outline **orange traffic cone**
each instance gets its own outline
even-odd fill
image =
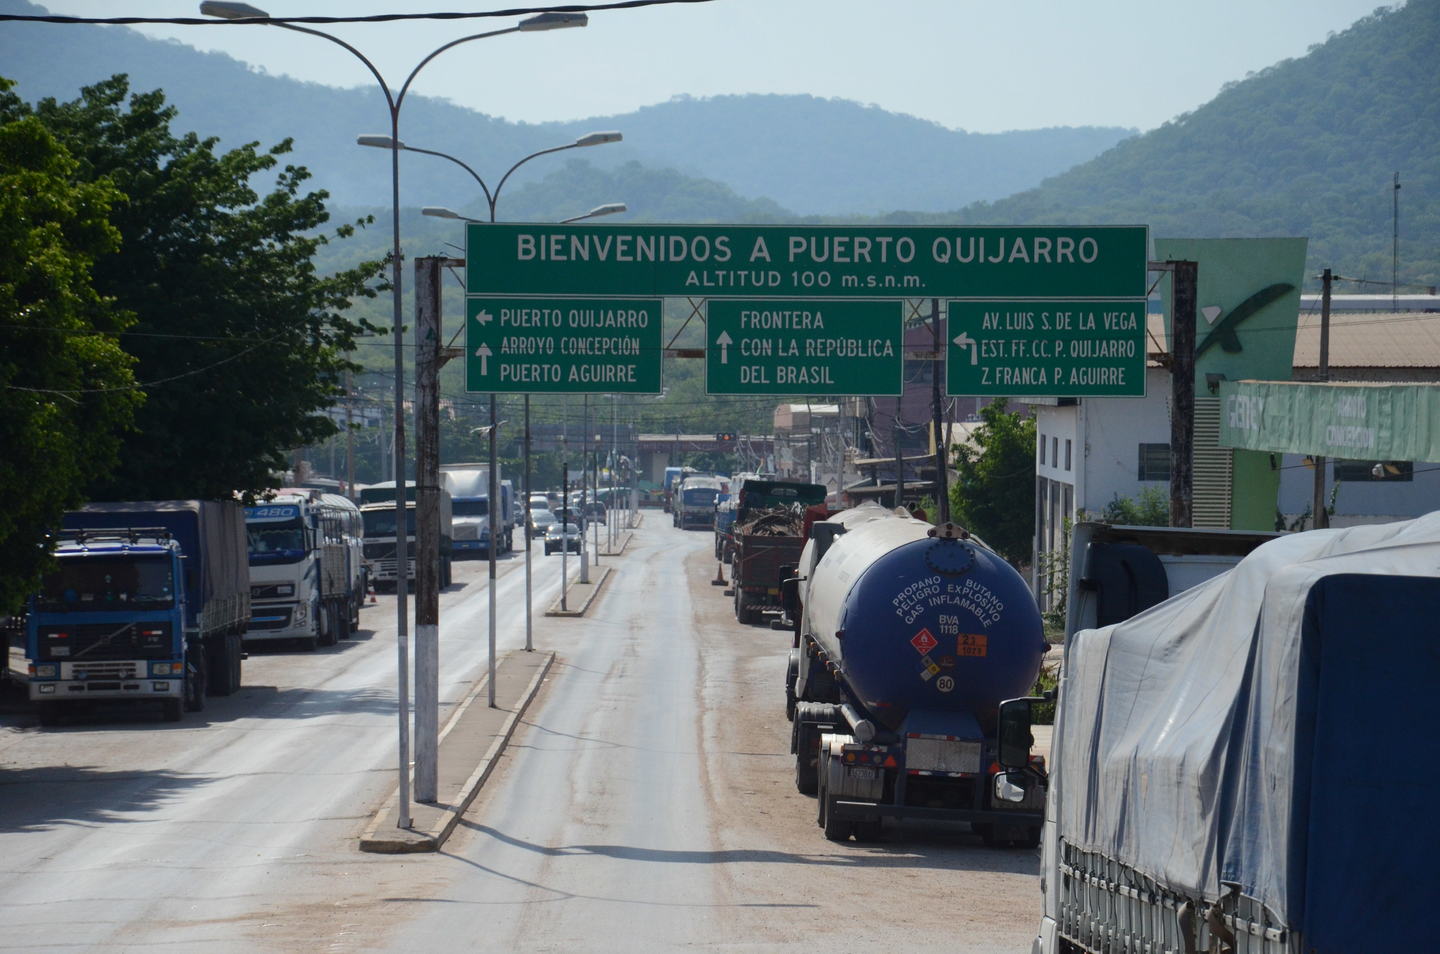
[[[723,561],[717,561],[717,575],[711,582],[711,586],[724,586],[728,584],[724,577],[723,572]]]
[[[377,592],[373,584],[368,586],[368,601],[370,604],[374,604],[378,603],[378,599]]]

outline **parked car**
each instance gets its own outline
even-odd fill
[[[564,548],[579,553],[582,546],[582,535],[579,527],[572,523],[559,524],[555,523],[546,531],[544,544],[545,552],[547,556]]]
[[[544,537],[551,527],[555,526],[558,522],[556,517],[549,509],[532,509],[529,513],[532,537]]]

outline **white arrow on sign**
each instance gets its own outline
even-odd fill
[[[728,332],[722,331],[715,343],[721,347],[721,353],[720,364],[728,364],[728,347],[733,344],[733,340],[728,334]]]
[[[493,315],[487,311],[481,309],[476,316],[477,321],[483,326],[487,325],[491,321],[493,320]]]
[[[483,376],[488,376],[488,359],[493,353],[487,344],[482,343],[476,350],[475,355],[481,358],[480,374]]]
[[[963,332],[953,339],[953,343],[961,348],[971,348],[970,362],[972,366],[978,364],[978,342],[971,338],[967,332]]]

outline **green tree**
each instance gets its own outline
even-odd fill
[[[81,489],[114,464],[121,430],[128,424],[142,396],[133,388],[130,359],[120,348],[114,336],[132,320],[113,300],[97,292],[91,280],[95,260],[115,250],[119,236],[106,217],[118,194],[108,181],[75,181],[78,163],[10,90],[10,83],[0,79],[0,317],[0,500],[0,614],[17,611],[51,558],[40,543],[65,511],[81,503]]]
[[[1021,412],[1006,412],[1004,399],[998,399],[981,409],[982,426],[973,433],[977,448],[957,444],[953,449],[957,476],[951,491],[951,509],[956,521],[981,537],[1012,564],[1021,565],[1030,561],[1034,530],[1035,421]]]
[[[1100,518],[1102,522],[1117,525],[1150,526],[1169,526],[1169,499],[1166,492],[1157,487],[1146,487],[1141,489],[1135,498],[1114,496],[1104,509]]]
[[[324,192],[301,193],[309,172],[291,165],[273,172],[290,145],[288,140],[262,153],[255,142],[219,153],[216,139],[171,132],[175,111],[158,91],[129,95],[127,78],[119,75],[86,89],[73,102],[40,101],[34,112],[77,157],[82,178],[112,181],[124,196],[110,217],[122,236],[120,251],[95,263],[95,285],[138,319],[122,341],[137,361],[136,376],[148,396],[123,444],[116,470],[88,485],[91,496],[100,499],[217,498],[274,486],[273,473],[285,469],[288,449],[319,442],[337,430],[324,411],[337,402],[356,336],[373,328],[344,314],[352,299],[372,296],[379,265],[367,262],[328,277],[318,274],[311,259],[333,238],[318,230],[328,221]],[[275,176],[274,190],[260,197],[250,183],[268,173]],[[332,237],[349,237],[354,226],[338,228]]]

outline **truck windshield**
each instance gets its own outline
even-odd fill
[[[395,512],[392,507],[380,510],[368,510],[362,512],[365,537],[395,537]],[[415,511],[412,507],[407,510],[407,536],[415,536]]]
[[[712,488],[693,488],[684,490],[682,494],[683,503],[687,505],[712,505],[715,501],[719,491]]]
[[[488,499],[472,499],[470,500],[455,500],[452,505],[453,516],[488,516]]]
[[[37,608],[43,612],[93,611],[123,607],[161,609],[173,606],[175,597],[171,560],[165,555],[139,556],[114,556],[77,555],[59,557],[59,570],[43,577]]]
[[[249,562],[250,566],[283,564],[299,562],[306,556],[307,551],[304,527],[298,520],[281,523],[247,523]]]

